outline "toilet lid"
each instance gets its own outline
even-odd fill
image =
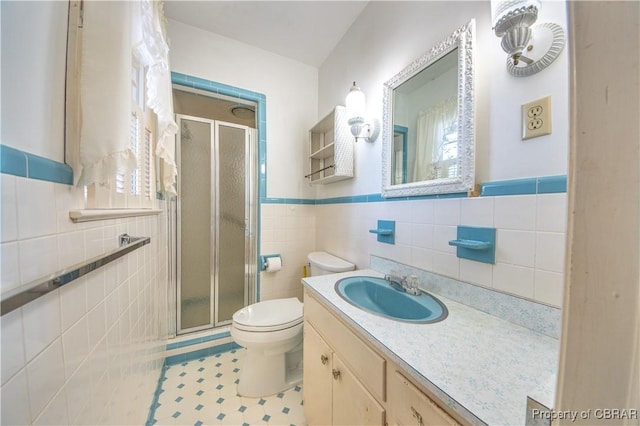
[[[239,329],[251,331],[271,331],[285,329],[301,323],[303,319],[303,304],[297,298],[293,298],[269,300],[253,304],[241,309],[232,315],[233,325]]]

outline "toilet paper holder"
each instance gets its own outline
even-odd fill
[[[265,271],[267,267],[267,259],[270,258],[281,258],[281,255],[279,254],[270,254],[266,255],[261,255],[260,258],[260,269],[261,271]]]

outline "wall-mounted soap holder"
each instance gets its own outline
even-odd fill
[[[390,244],[395,244],[395,221],[385,220],[377,220],[377,229],[370,229],[369,232],[372,233],[377,234],[377,241],[380,242]]]
[[[476,227],[466,226],[457,226],[457,239],[449,241],[449,245],[457,247],[457,257],[485,263],[495,264],[495,236],[496,232],[495,228]]]

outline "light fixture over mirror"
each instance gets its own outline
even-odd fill
[[[366,108],[365,95],[356,84],[354,81],[345,101],[347,117],[348,123],[351,129],[351,132],[355,138],[356,142],[360,138],[364,139],[368,142],[374,142],[378,135],[380,126],[377,119],[372,119],[368,124],[365,119],[366,113]]]
[[[501,44],[503,50],[510,56],[507,60],[507,67],[510,73],[517,77],[526,77],[541,71],[551,64],[559,55],[563,49],[565,44],[564,32],[559,25],[552,23],[540,23],[535,25],[541,6],[540,0],[492,0],[492,24],[496,35],[502,39]]]

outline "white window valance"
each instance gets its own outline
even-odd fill
[[[175,161],[175,136],[178,130],[174,115],[169,59],[169,51],[164,22],[163,3],[158,1],[141,0],[136,11],[140,13],[139,25],[134,28],[134,53],[147,68],[146,81],[146,104],[156,113],[158,120],[156,154],[163,163],[161,179],[163,189],[167,194],[176,195],[175,187],[177,172],[177,167]]]
[[[131,20],[131,12],[129,4],[125,2],[101,2],[85,2],[84,7],[82,44],[80,70],[80,161],[79,170],[74,170],[74,175],[79,176],[79,184],[89,185],[94,183],[105,184],[117,173],[126,173],[136,168],[135,154],[130,150],[129,118],[131,107],[131,32],[128,27]]]
[[[105,183],[117,173],[126,173],[136,168],[135,154],[130,150],[129,120],[131,105],[131,81],[132,60],[134,56],[146,69],[146,103],[157,115],[158,127],[155,153],[163,163],[161,180],[163,192],[174,195],[177,170],[174,158],[174,138],[177,128],[174,120],[168,55],[169,50],[164,31],[164,17],[161,2],[149,0],[131,2],[117,1],[84,2],[84,12],[80,75],[80,164],[75,172],[80,184]]]

